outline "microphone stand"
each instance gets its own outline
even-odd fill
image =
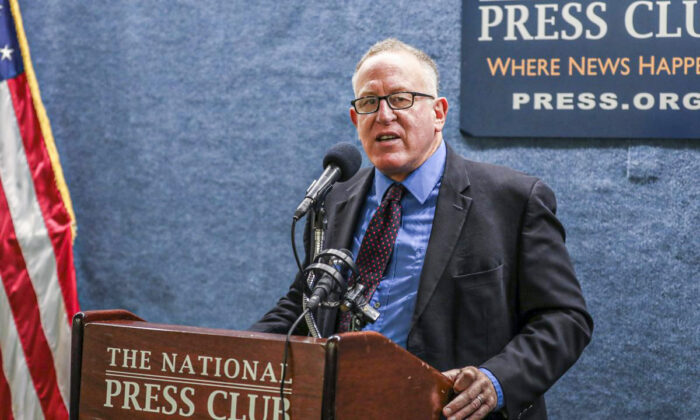
[[[309,262],[313,261],[322,250],[327,220],[324,204],[325,200],[317,205],[312,206],[307,215],[308,218],[311,222],[312,230],[310,239]],[[307,308],[309,297],[302,293],[302,308],[306,313],[305,318],[309,331],[314,338],[321,338],[321,335],[316,324],[313,314]],[[312,291],[315,277],[311,271],[306,278],[307,285]]]
[[[378,311],[371,307],[367,298],[363,295],[365,287],[360,283],[356,283],[354,287],[346,291],[338,303],[342,312],[350,311],[353,315],[353,321],[351,327],[351,331],[359,331],[368,323],[374,323],[380,315]],[[323,250],[323,244],[327,223],[327,218],[325,208],[325,200],[316,205],[312,206],[307,214],[312,227],[312,233],[310,239],[310,248],[309,261],[313,262],[316,258]],[[308,304],[310,297],[302,292],[302,308],[305,314],[304,317],[310,333],[314,338],[322,338],[313,314],[308,308]],[[307,285],[309,290],[313,290],[316,279],[313,271],[310,271],[306,278]]]

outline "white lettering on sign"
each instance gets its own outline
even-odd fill
[[[276,371],[275,366],[270,362],[265,362],[264,365],[260,365],[260,361],[240,360],[233,358],[224,359],[220,357],[201,355],[195,357],[188,355],[182,357],[177,353],[168,353],[162,352],[162,359],[161,372],[194,375],[210,376],[218,378],[225,377],[229,379],[239,379],[275,383],[279,383],[283,367],[280,362],[279,367]],[[291,384],[293,379],[287,378],[285,384]],[[260,366],[263,370],[258,380],[258,375]],[[110,363],[111,367],[117,366]]]
[[[654,94],[647,92],[638,92],[626,101],[622,100],[615,92],[605,92],[598,95],[590,92],[584,92],[576,94],[572,92],[535,92],[531,93],[523,92],[514,92],[511,99],[512,103],[512,109],[517,111],[524,110],[544,111],[559,110],[586,110],[599,109],[608,111],[619,109],[624,111],[633,110],[646,111],[655,110],[672,112],[686,110],[695,111],[700,110],[700,92],[690,92],[682,94],[675,92],[661,92]]]
[[[150,369],[150,358],[151,352],[142,350],[113,348],[114,347],[107,347],[107,350],[110,355],[110,360],[109,367],[115,367],[118,365],[125,368],[148,370]],[[139,363],[137,364],[137,359]]]
[[[581,2],[570,2],[563,5],[559,3],[540,3],[534,5],[535,13],[530,14],[530,9],[524,4],[489,5],[479,6],[481,17],[481,29],[478,41],[493,41],[495,31],[500,29],[505,41],[532,40],[538,41],[563,39],[568,40],[577,40],[583,35],[585,39],[594,40],[601,39],[607,34],[608,26],[602,15],[606,10],[606,3],[598,1],[589,3],[584,10]],[[533,35],[527,27],[528,23],[535,28]],[[584,22],[587,28],[584,32]],[[563,25],[558,23],[564,21]]]
[[[259,404],[256,403],[258,399],[258,395],[254,394],[248,394],[248,401],[239,406],[239,398],[240,394],[236,392],[227,392],[218,390],[211,393],[208,398],[207,405],[208,415],[215,420],[245,420],[249,419],[254,420],[260,412]],[[284,398],[284,410],[280,406],[280,398],[275,396],[263,396],[262,418],[266,419],[270,418],[268,413],[272,412],[272,420],[280,419],[289,420],[290,418],[288,412],[290,405],[289,399]],[[228,412],[216,412],[214,406],[216,400],[229,401]],[[270,411],[270,401],[274,405]],[[246,413],[245,409],[246,405],[248,409]],[[242,412],[247,414],[241,414]]]
[[[193,417],[196,413],[195,396],[202,393],[207,402],[206,413],[210,418],[220,420],[289,420],[290,399],[279,397],[279,384],[284,366],[265,361],[162,352],[160,361],[156,360],[155,372],[151,369],[151,351],[127,348],[107,347],[107,366],[103,407],[138,412],[161,414],[167,416]],[[284,383],[288,385],[284,391],[287,396],[292,394],[292,378],[286,378]]]
[[[520,41],[577,40],[581,38],[589,40],[601,40],[608,34],[608,23],[606,19],[607,3],[602,1],[594,1],[587,4],[581,1],[541,3],[534,3],[524,0],[520,0],[521,4],[512,4],[519,0],[511,0],[506,4],[495,4],[491,1],[482,1],[487,5],[479,5],[480,21],[479,42],[488,42],[498,39],[506,41]],[[628,35],[636,39],[663,38],[680,38],[686,36],[700,39],[699,0],[684,0],[680,1],[662,0],[638,0],[630,3],[625,9],[624,20],[613,24],[623,25]],[[683,16],[674,22],[672,16]]]
[[[195,413],[195,406],[192,400],[195,396],[195,388],[190,386],[178,388],[174,385],[163,386],[147,382],[143,384],[134,381],[106,379],[107,392],[104,407],[112,408],[116,406],[124,410],[172,415],[176,414],[183,417],[192,417]],[[241,393],[217,389],[210,392],[207,398],[207,414],[214,420],[253,420],[258,419],[289,420],[290,399],[286,398],[281,401],[279,396],[254,393],[248,393],[246,397],[242,397]],[[216,411],[215,405],[218,401],[223,402],[225,410]]]

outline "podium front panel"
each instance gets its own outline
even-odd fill
[[[284,399],[280,400],[280,386],[284,348],[284,335],[219,330],[154,324],[138,321],[87,322],[83,331],[83,336],[79,418],[90,419],[128,418],[132,419],[199,418],[228,420],[279,419],[317,419],[321,417],[325,362],[324,340],[310,338],[292,337],[285,382]]]

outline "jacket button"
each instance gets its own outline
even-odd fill
[[[379,301],[375,301],[374,305],[373,305],[375,309],[379,309],[381,307],[381,303]]]

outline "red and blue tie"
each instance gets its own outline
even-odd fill
[[[366,287],[364,294],[366,298],[371,297],[381,280],[388,264],[396,239],[401,222],[402,210],[400,201],[405,190],[401,184],[393,183],[386,193],[384,198],[372,217],[366,230],[357,256],[356,263],[360,276],[359,280],[354,277],[349,278],[348,285],[349,289],[358,281]],[[350,312],[346,312],[341,315],[338,332],[345,332],[350,330],[351,316]]]

